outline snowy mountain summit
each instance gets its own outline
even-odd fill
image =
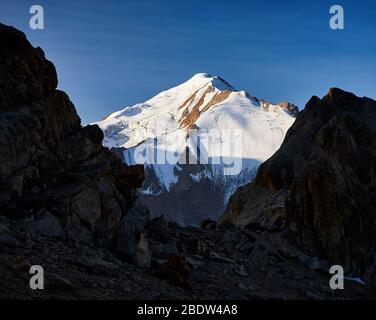
[[[286,102],[275,105],[253,97],[244,91],[238,91],[222,78],[204,73],[199,73],[180,85],[161,93],[146,101],[111,114],[97,123],[105,134],[104,144],[110,148],[116,148],[122,155],[124,162],[131,164],[142,163],[145,167],[146,179],[140,193],[140,200],[149,208],[152,217],[162,215],[183,225],[196,225],[206,218],[217,219],[224,210],[229,198],[236,189],[252,180],[259,165],[273,155],[279,148],[288,129],[293,123],[298,112],[298,107]]]

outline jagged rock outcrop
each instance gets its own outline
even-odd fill
[[[0,187],[0,214],[14,219],[29,218],[25,227],[30,231],[52,236],[66,236],[74,241],[94,239],[102,243],[110,243],[118,233],[120,223],[135,200],[135,190],[142,185],[144,177],[142,167],[127,167],[110,151],[102,146],[103,132],[96,126],[82,127],[74,106],[65,93],[56,89],[58,81],[54,65],[45,58],[43,49],[32,47],[23,33],[13,28],[0,24]]]
[[[368,98],[359,98],[352,94],[333,88],[322,100],[315,96],[310,100],[289,131],[279,151],[261,166],[254,181],[250,184],[240,189],[234,194],[224,215],[221,220],[222,225],[228,223],[251,229],[283,230],[290,240],[302,247],[307,252],[327,259],[332,263],[343,265],[346,271],[365,276],[368,281],[375,280],[376,248],[376,102]]]

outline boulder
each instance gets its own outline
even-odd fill
[[[60,220],[51,214],[50,213],[46,213],[38,219],[31,222],[26,225],[26,229],[30,232],[44,236],[51,237],[60,237],[64,236],[64,233]]]
[[[134,262],[138,267],[143,268],[149,268],[151,264],[151,253],[147,239],[146,239],[144,234],[140,234],[140,239],[137,245],[133,259]]]
[[[123,256],[127,258],[133,258],[139,245],[141,238],[141,234],[143,234],[145,225],[149,219],[149,214],[148,210],[137,202],[136,202],[132,208],[128,212],[128,214],[123,217],[120,223],[120,227],[117,232],[116,239],[116,250]]]
[[[165,243],[169,240],[170,236],[170,229],[168,221],[163,217],[165,216],[161,216],[153,219],[147,224],[145,228],[146,228],[148,237],[152,239],[157,242]]]
[[[101,216],[101,200],[98,192],[94,189],[85,189],[73,198],[71,206],[71,213],[76,215],[88,226],[91,231],[95,231],[97,222]]]
[[[172,255],[169,259],[167,263],[163,264],[156,272],[156,275],[161,278],[162,278],[173,285],[181,287],[185,289],[191,289],[191,282],[189,281],[190,271],[184,256],[178,255]]]

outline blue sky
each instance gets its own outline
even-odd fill
[[[195,73],[204,72],[221,76],[237,88],[246,90],[252,95],[274,102],[287,100],[302,107],[312,95],[323,96],[330,87],[337,86],[361,96],[376,97],[376,1],[290,0],[283,1],[197,0],[132,1],[122,0],[91,1],[86,0],[0,0],[0,21],[24,31],[34,46],[42,46],[48,58],[54,62],[59,76],[59,88],[67,92],[75,104],[83,123],[93,122],[120,108],[145,100],[159,92],[183,82]],[[334,31],[329,28],[329,7],[334,4],[344,5],[345,14],[345,30]],[[45,11],[45,30],[31,30],[28,23],[30,18],[29,9],[32,4],[41,4]]]

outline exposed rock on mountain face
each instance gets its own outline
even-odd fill
[[[308,252],[328,259],[333,263],[343,265],[347,271],[356,274],[365,274],[369,280],[375,275],[376,254],[376,102],[368,98],[360,98],[339,89],[331,89],[323,100],[313,96],[288,132],[286,138],[278,152],[261,166],[254,181],[236,192],[232,198],[224,215],[221,220],[221,224],[232,223],[245,228],[275,230],[287,229],[291,231],[290,236],[292,241],[298,244]]]
[[[67,236],[73,240],[89,241],[93,238],[106,243],[112,240],[116,234],[121,220],[135,199],[135,189],[141,185],[143,180],[143,167],[127,167],[110,151],[102,146],[103,133],[97,126],[82,127],[74,106],[65,93],[56,89],[58,81],[55,69],[52,63],[46,60],[42,49],[32,47],[23,33],[13,28],[0,24],[0,196],[0,215],[5,215],[11,218],[31,218],[31,222],[26,225],[28,230],[46,235]]]
[[[277,104],[277,106],[283,110],[284,110],[290,114],[294,117],[297,117],[299,113],[299,109],[293,104],[288,102],[282,102]],[[263,108],[267,110],[269,110],[269,108],[275,106],[271,103],[263,100],[260,100],[260,102]]]

